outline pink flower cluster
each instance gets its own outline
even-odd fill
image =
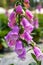
[[[16,6],[15,11],[14,11],[9,15],[8,20],[9,20],[8,25],[11,29],[11,30],[5,37],[7,43],[9,47],[14,47],[15,48],[15,52],[19,55],[17,56],[20,57],[22,59],[24,59],[26,55],[26,50],[24,46],[23,47],[23,42],[21,41],[24,40],[27,41],[28,45],[29,43],[32,39],[33,37],[30,35],[33,30],[34,26],[32,26],[32,25],[25,17],[21,18],[19,19],[21,19],[20,22],[20,27],[21,25],[24,29],[23,33],[21,34],[19,33],[20,29],[19,25],[18,27],[19,22],[17,25],[17,20],[16,20],[19,14],[21,16],[23,13],[23,9],[21,5],[17,5],[19,6]],[[27,13],[28,12],[24,12],[28,15],[27,16],[32,19],[33,17],[31,13],[29,12]],[[21,40],[19,39],[23,39]],[[18,19],[18,21],[19,21],[19,20]]]
[[[13,47],[15,52],[16,52],[19,58],[24,59],[25,59],[26,54],[26,50],[23,44],[23,41],[21,40],[24,40],[28,43],[26,44],[30,44],[31,40],[32,42],[33,37],[31,36],[32,30],[33,32],[34,27],[30,22],[28,19],[28,17],[31,21],[33,18],[33,13],[32,15],[31,11],[27,10],[26,9],[25,14],[23,12],[23,8],[20,4],[16,6],[15,11],[13,11],[8,17],[8,21],[9,19],[8,25],[11,29],[11,30],[5,37],[5,39],[9,47]],[[42,58],[42,54],[40,50],[36,47],[33,48],[35,49],[33,49],[35,54],[37,58],[37,59],[41,56]],[[20,27],[21,25],[24,30],[21,35],[20,31],[21,29]],[[25,2],[29,2],[29,0],[24,0]],[[24,14],[25,16],[26,14],[26,17],[22,16]],[[36,25],[38,24],[36,23],[35,23]]]

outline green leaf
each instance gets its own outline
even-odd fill
[[[2,43],[0,44],[2,44],[4,48],[8,48],[8,46],[5,41],[6,40],[2,39]]]
[[[37,60],[35,55],[32,53],[31,54],[32,56],[35,61],[36,61],[37,65],[41,65],[41,61],[39,61]]]
[[[41,61],[39,61],[38,60],[37,65],[41,65]]]
[[[15,64],[11,64],[9,65],[13,65]]]
[[[31,54],[32,56],[35,61],[38,62],[35,55],[32,53]]]
[[[2,38],[6,35],[8,35],[6,34],[10,31],[8,30],[2,30],[4,31],[0,31],[0,37]]]
[[[33,62],[28,65],[37,65],[35,64],[37,63]]]

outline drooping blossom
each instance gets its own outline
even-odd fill
[[[26,50],[27,49],[23,48],[23,53],[17,56],[23,60],[26,58]]]
[[[23,51],[22,50],[23,48],[22,43],[19,39],[16,43],[15,48],[15,50],[18,55],[21,54],[22,54]]]
[[[33,15],[32,12],[27,9],[25,13],[28,19],[29,18],[31,21],[33,19]]]
[[[36,57],[38,61],[41,61],[42,57],[43,59],[43,54],[39,48],[35,46],[33,50]]]
[[[13,29],[16,22],[16,13],[14,12],[12,12],[9,17],[9,19],[8,26],[12,29]]]
[[[29,33],[25,31],[23,34],[22,33],[20,37],[24,40],[25,40],[29,43],[32,39],[33,38]]]
[[[40,13],[42,6],[40,3],[37,5],[37,9],[39,10]]]
[[[36,17],[33,22],[34,28],[36,28],[36,30],[39,26],[38,19]]]
[[[8,18],[9,14],[7,8],[5,14]]]
[[[16,41],[17,40],[19,36],[18,35],[19,31],[19,27],[17,26],[15,26],[14,29],[9,32],[5,37],[5,39],[9,47],[11,47],[15,45]]]
[[[29,8],[30,6],[29,2],[25,2],[23,3],[26,8]]]
[[[22,41],[18,40],[16,43],[15,48],[15,52],[19,55],[17,56],[21,58],[21,59],[25,58],[26,52],[26,51],[22,44]]]
[[[11,30],[14,31],[15,33],[19,33],[20,27],[19,29],[18,25],[15,25],[13,29]]]
[[[29,0],[24,0],[25,3],[29,2]]]
[[[22,12],[22,7],[23,6],[20,5],[16,6],[16,12],[17,14],[21,14]]]
[[[24,17],[21,22],[20,24],[24,27],[24,29],[30,33],[33,31],[34,27],[32,24],[30,24],[28,20]]]

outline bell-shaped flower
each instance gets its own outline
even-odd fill
[[[26,50],[27,49],[23,48],[23,53],[17,56],[23,60],[26,58]]]
[[[35,29],[36,27],[36,30],[39,26],[38,19],[37,18],[33,21],[33,25]]]
[[[23,34],[22,33],[20,37],[22,38],[22,39],[27,41],[28,43],[31,42],[32,38],[33,38],[29,33],[25,31]]]
[[[31,21],[33,19],[33,15],[31,11],[27,9],[25,13],[28,19],[29,18]]]
[[[30,22],[29,24],[29,22],[25,17],[21,19],[23,20],[19,23],[24,27],[24,29],[30,33],[33,31],[34,27]]]
[[[25,48],[23,46],[22,41],[18,40],[16,43],[15,47],[15,51],[18,55],[18,57],[22,59],[25,58],[26,52]]]
[[[16,22],[16,14],[17,13],[13,12],[9,15],[9,19],[8,26],[12,29],[13,29]]]
[[[41,61],[42,57],[43,59],[43,54],[39,48],[35,46],[33,50],[36,57],[38,61]]]
[[[15,45],[15,43],[19,36],[18,34],[19,32],[19,27],[17,26],[15,26],[13,30],[8,33],[5,37],[6,42],[7,42],[9,47],[11,47]]]
[[[16,6],[16,12],[17,14],[21,14],[22,12],[22,7],[23,6],[20,5]]]

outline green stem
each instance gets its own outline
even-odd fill
[[[41,65],[41,61],[40,61],[36,63],[38,64],[36,65]]]
[[[20,13],[18,16],[18,24],[20,27]]]

